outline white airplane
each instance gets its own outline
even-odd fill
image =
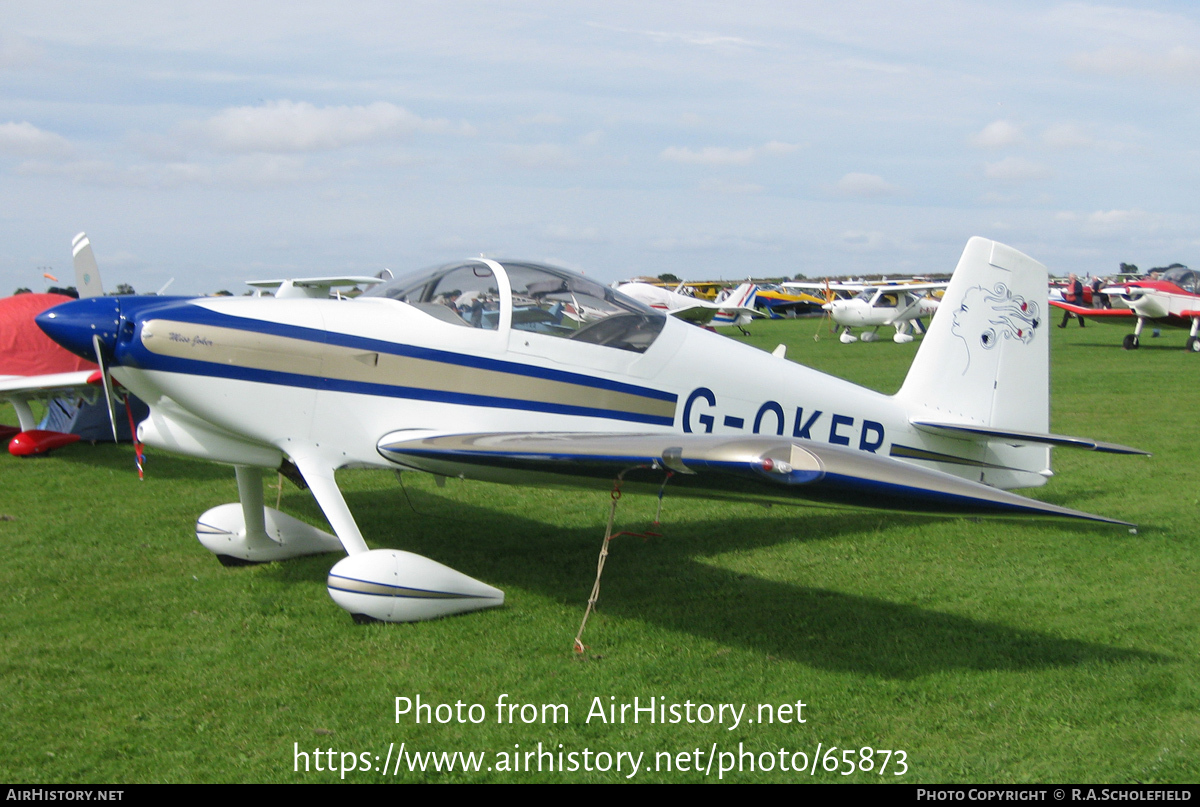
[[[320,299],[329,297],[335,289],[362,285],[369,286],[382,282],[382,278],[367,276],[332,276],[295,279],[279,279],[246,281],[247,285],[253,286],[260,297],[267,291],[277,299],[298,298],[309,298]]]
[[[1123,523],[1006,492],[1047,482],[1051,446],[1074,446],[1120,454],[1143,451],[1049,433],[1047,329],[1044,320],[1046,267],[1001,244],[974,237],[967,245],[946,297],[947,314],[934,321],[898,394],[885,396],[668,317],[572,272],[548,266],[475,258],[399,277],[353,300],[224,298],[91,298],[62,305],[38,317],[42,328],[65,347],[96,360],[151,407],[138,435],[150,446],[235,466],[240,500],[200,515],[196,537],[226,563],[256,563],[345,549],[327,577],[329,595],[358,620],[410,621],[500,605],[504,592],[423,557],[392,549],[370,549],[336,483],[338,469],[371,467],[521,484],[611,488],[619,477],[627,489],[765,502],[834,504],[914,512],[1061,517]],[[263,473],[281,467],[298,469],[334,531],[330,535],[263,505]],[[468,318],[445,302],[449,291],[487,296],[499,304],[497,317]],[[535,303],[548,311],[565,304],[608,315],[582,323],[513,315]]]
[[[843,330],[838,339],[845,345],[859,340],[851,332],[853,328],[873,328],[861,336],[863,342],[877,341],[879,328],[890,325],[896,329],[892,340],[898,343],[913,342],[913,330],[925,332],[921,317],[930,317],[938,310],[939,300],[924,293],[933,290],[946,288],[946,283],[887,284],[841,284],[785,283],[784,288],[857,292],[855,297],[828,300],[822,307]]]
[[[618,291],[656,310],[665,312],[682,320],[699,325],[733,325],[746,333],[744,326],[752,319],[765,316],[754,308],[758,287],[749,281],[740,285],[725,297],[713,302],[643,282],[629,282],[617,286]]]

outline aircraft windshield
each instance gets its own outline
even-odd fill
[[[662,329],[666,316],[609,288],[567,270],[538,264],[502,263],[512,289],[512,328],[643,353]],[[375,287],[362,296],[388,297],[410,304],[441,320],[462,326],[494,330],[499,327],[501,302],[499,284],[490,266],[480,260],[449,264],[400,277]]]
[[[1160,280],[1173,283],[1185,291],[1194,294],[1200,294],[1200,277],[1197,272],[1186,267],[1178,266],[1169,269],[1160,276]]]

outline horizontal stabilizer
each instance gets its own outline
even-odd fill
[[[867,508],[947,514],[1050,516],[1119,524],[1123,522],[1030,499],[963,478],[866,452],[816,442],[769,436],[734,436],[693,434],[498,433],[416,437],[408,430],[385,436],[377,445],[380,454],[397,465],[444,475],[512,483],[536,482],[589,487],[610,486],[619,473],[630,486],[656,491],[663,485],[679,493],[752,501],[807,502]]]
[[[1145,455],[1149,456],[1149,452],[1131,447],[1084,438],[1062,435],[1033,433],[968,424],[938,423],[913,420],[912,425],[923,431],[961,438],[982,438],[1017,445],[1044,445],[1085,449],[1106,453]]]

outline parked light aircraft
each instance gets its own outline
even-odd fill
[[[99,394],[96,384],[101,381],[96,364],[68,353],[35,328],[34,315],[70,299],[61,295],[24,294],[0,300],[0,321],[4,322],[4,332],[0,334],[0,399],[9,401],[17,412],[19,429],[4,428],[2,436],[10,438],[9,452],[17,456],[29,456],[44,453],[80,440],[79,435],[37,428],[37,420],[30,405],[32,401],[81,396],[93,400]],[[90,243],[86,235],[80,232],[72,242],[77,288],[81,298],[103,295],[102,284]]]
[[[765,310],[771,318],[781,318],[787,315],[793,315],[819,310],[826,300],[795,288],[790,290],[781,285],[772,284],[767,286],[760,286],[755,302],[756,307]]]
[[[725,297],[711,301],[643,282],[630,282],[617,285],[617,291],[652,308],[696,325],[733,325],[745,332],[744,326],[753,318],[765,316],[754,309],[759,288],[755,284],[747,282],[740,285]]]
[[[873,328],[861,336],[863,342],[877,341],[879,328],[890,325],[896,329],[892,340],[898,343],[913,342],[913,329],[925,331],[920,318],[932,316],[938,309],[939,301],[925,293],[935,289],[944,289],[948,283],[876,284],[831,284],[789,283],[784,287],[818,289],[823,288],[831,292],[855,292],[856,296],[843,299],[832,299],[821,306],[842,329],[839,340],[847,344],[859,340],[851,332],[853,328]]]
[[[151,406],[138,434],[147,445],[235,466],[241,501],[204,512],[197,524],[197,538],[227,563],[263,562],[345,549],[327,577],[328,592],[358,620],[411,621],[502,604],[503,592],[418,555],[391,549],[370,549],[334,479],[339,468],[375,467],[520,484],[611,487],[619,476],[628,489],[765,502],[817,503],[921,512],[1064,517],[1122,523],[1007,492],[1048,481],[1050,446],[1072,446],[1119,453],[1140,453],[1134,449],[1048,433],[1048,341],[1043,315],[1046,267],[1010,248],[977,237],[968,243],[946,297],[949,314],[935,319],[898,394],[885,396],[668,317],[572,272],[550,266],[476,258],[396,278],[353,300],[226,298],[93,298],[64,304],[38,317],[44,331],[76,353],[99,359],[109,373]],[[332,536],[263,505],[262,474],[286,464],[299,470],[333,529]],[[590,316],[547,331],[513,316],[518,302],[551,308],[569,303]],[[497,300],[499,316],[470,321],[443,301],[449,289]]]
[[[1050,300],[1052,305],[1093,321],[1108,322],[1126,322],[1131,318],[1136,318],[1134,333],[1126,335],[1122,347],[1127,350],[1136,349],[1140,346],[1140,337],[1147,322],[1189,329],[1189,335],[1184,347],[1191,352],[1200,352],[1200,273],[1183,266],[1169,268],[1156,280],[1147,279],[1127,282],[1122,285],[1103,288],[1102,293],[1109,296],[1115,307],[1108,309],[1097,309],[1057,300]]]

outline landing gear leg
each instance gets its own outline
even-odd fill
[[[1124,339],[1122,345],[1125,350],[1133,350],[1138,349],[1140,342],[1140,336],[1143,330],[1146,319],[1139,317],[1136,325],[1134,334],[1127,335]]]
[[[227,567],[276,561],[305,555],[339,551],[343,548],[336,537],[272,508],[264,507],[263,482],[263,468],[248,466],[236,466],[240,502],[213,507],[199,518],[196,525],[197,539]]]

